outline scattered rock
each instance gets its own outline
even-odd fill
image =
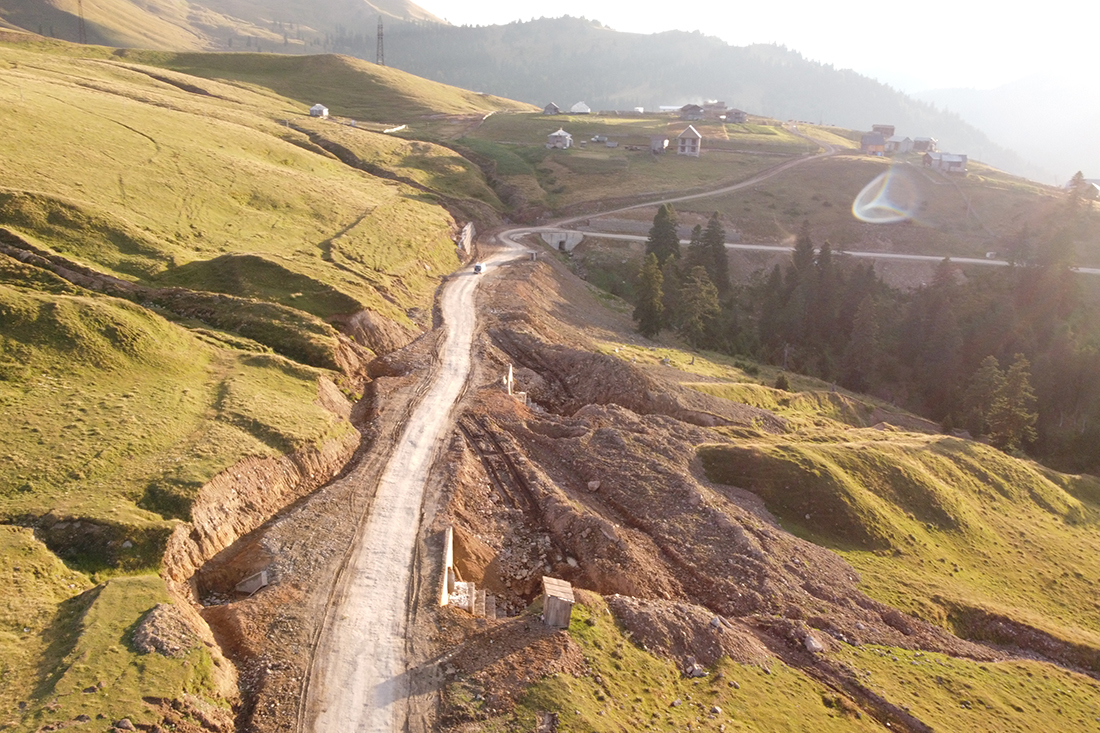
[[[140,622],[134,632],[133,643],[137,651],[144,654],[156,652],[164,656],[178,658],[184,656],[199,644],[199,639],[190,628],[179,610],[169,604],[161,603],[154,607]]]
[[[669,705],[672,707],[678,707],[682,705],[682,701],[678,698],[677,698]]]
[[[130,549],[134,546],[133,545],[132,541],[128,540],[126,540],[121,544],[122,549]]]
[[[590,492],[595,492],[599,490],[601,486],[601,482],[598,480],[588,481],[587,487]]]
[[[119,730],[135,730],[135,725],[127,718],[123,718],[114,724],[114,727]]]
[[[567,564],[571,567],[575,568],[578,567],[578,561],[574,558],[569,555],[566,559]]]
[[[807,634],[804,641],[805,648],[812,653],[822,653],[825,649],[824,645],[812,634]]]
[[[710,714],[715,715],[720,715],[722,711],[720,707],[716,705],[710,708]]]

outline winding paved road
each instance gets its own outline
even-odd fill
[[[470,371],[472,342],[476,328],[475,294],[482,279],[491,275],[493,267],[514,259],[523,247],[504,237],[507,249],[485,260],[486,274],[478,277],[468,269],[455,274],[445,286],[440,304],[447,331],[430,385],[412,414],[380,478],[371,512],[359,541],[341,575],[315,652],[303,719],[303,733],[388,733],[405,729],[409,688],[406,672],[406,633],[410,584],[424,492],[429,473],[452,419],[452,409],[463,391]]]
[[[938,262],[944,260],[945,255],[926,255],[855,250],[837,250],[833,253],[860,258],[913,261]],[[794,252],[794,247],[780,245],[738,243],[726,242],[724,247],[733,250],[762,251],[784,253]],[[993,266],[1012,266],[1011,262],[998,259],[961,257],[950,256],[951,261],[958,264]],[[647,236],[612,233],[590,232],[586,231],[580,233],[593,238],[647,242]],[[572,232],[577,231],[561,228],[543,227],[523,231],[533,231],[539,233]],[[1074,272],[1085,274],[1100,275],[1100,268],[1071,267]],[[679,242],[685,246],[691,241],[684,239]]]

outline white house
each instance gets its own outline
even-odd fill
[[[572,135],[560,128],[559,130],[549,135],[546,145],[546,149],[569,149],[572,145]]]
[[[888,138],[885,142],[885,153],[910,153],[913,149],[913,141],[908,137],[895,135]]]
[[[573,114],[591,114],[591,108],[582,101],[577,103],[570,108],[570,112]]]
[[[702,135],[690,124],[677,138],[678,147],[676,152],[680,155],[686,155],[695,157],[699,157],[701,150],[701,145]]]
[[[328,108],[321,104],[316,104],[310,108],[310,115],[313,117],[326,118],[329,116],[329,112]]]

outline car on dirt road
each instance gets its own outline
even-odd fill
[[[479,263],[474,265],[473,272],[476,274],[481,274],[483,271],[483,265]]]

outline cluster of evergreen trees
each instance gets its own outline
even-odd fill
[[[1100,325],[1080,294],[1081,276],[1071,271],[1064,230],[1028,247],[1040,253],[1012,267],[983,269],[963,278],[951,260],[940,262],[931,283],[909,292],[888,286],[866,265],[835,255],[827,241],[816,249],[806,224],[800,233],[790,263],[753,274],[745,286],[731,287],[721,223],[716,213],[705,228],[697,227],[685,253],[676,238],[676,212],[666,204],[655,217],[637,281],[635,318],[640,333],[651,337],[664,329],[674,330],[695,347],[743,354],[890,400],[954,428],[965,429],[1010,452],[1027,451],[1067,470],[1100,471]]]

